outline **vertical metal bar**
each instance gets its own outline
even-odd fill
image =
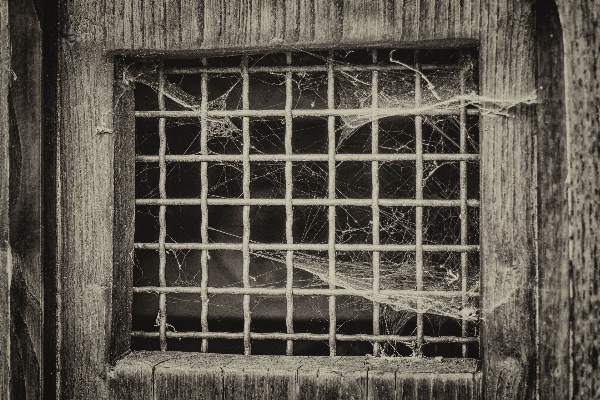
[[[286,215],[286,244],[293,244],[293,209],[292,205],[293,187],[293,170],[292,161],[287,160],[285,164],[285,180],[286,184],[285,189]],[[286,322],[287,333],[294,333],[293,323],[294,301],[292,292],[293,286],[293,251],[289,250],[286,253],[286,299],[287,303]],[[292,154],[292,122],[292,71],[286,72],[286,79],[285,128],[285,151],[288,156]],[[293,355],[293,340],[288,340],[286,347],[286,355]],[[292,52],[286,53],[286,61],[287,65],[292,65]]]
[[[208,250],[203,249],[201,256],[201,300],[202,304],[201,315],[201,327],[203,332],[209,332],[208,321],[208,308],[209,304],[208,295]],[[208,244],[208,205],[207,201],[208,193],[208,162],[202,160],[201,165],[201,239],[203,244]],[[208,102],[208,73],[202,73],[201,78],[201,155],[208,155],[208,120],[207,116]],[[201,351],[208,352],[208,339],[202,338]],[[208,64],[207,59],[203,57],[202,62],[205,67]]]
[[[418,292],[423,290],[423,206],[416,206],[416,254],[415,258],[416,262],[416,284]],[[422,128],[422,116],[415,116],[415,123],[416,162],[416,200],[423,200],[423,163]],[[417,339],[415,349],[415,355],[422,356],[423,338],[423,305],[421,300],[417,300]],[[420,73],[415,72],[415,103],[417,107],[421,104],[422,98],[422,94],[421,90],[422,80]],[[415,50],[415,67],[418,72],[420,70],[419,49]]]
[[[461,245],[466,245],[468,237],[467,202],[467,161],[460,161],[460,210],[461,232]],[[466,109],[466,104],[464,100],[460,100],[460,107],[459,121],[460,127],[460,153],[464,155],[467,151],[467,132]],[[468,272],[467,253],[461,252],[461,286],[462,296],[461,300],[463,309],[467,306],[467,282]],[[460,91],[461,95],[465,95],[465,77],[466,71],[464,65],[460,70],[459,77],[460,83]],[[466,337],[468,332],[468,322],[464,318],[461,322],[461,329],[462,337]],[[462,344],[462,356],[467,358],[467,352],[468,348],[466,344]],[[463,61],[462,52],[461,53],[461,62]]]
[[[161,199],[166,199],[166,178],[167,174],[165,157],[167,141],[166,138],[166,118],[159,118],[159,195]],[[166,287],[166,251],[165,247],[166,237],[166,206],[162,205],[159,208],[159,283],[160,287]],[[166,293],[159,293],[159,313],[158,318],[160,347],[161,351],[166,351],[167,347],[166,336]],[[164,91],[165,81],[162,64],[159,70],[159,91],[158,96],[159,110],[163,112],[166,108],[165,106]]]
[[[380,245],[380,221],[379,198],[379,162],[375,160],[371,164],[372,186],[372,239],[374,245]],[[378,154],[379,138],[379,122],[378,118],[375,114],[378,107],[378,90],[379,72],[375,69],[372,73],[372,83],[371,106],[373,113],[371,140],[372,154]],[[373,291],[376,299],[380,288],[380,251],[374,251],[372,256],[373,258]],[[374,300],[373,305],[373,335],[380,335],[380,303]],[[378,357],[380,350],[380,342],[373,342],[373,355]],[[377,50],[372,50],[372,60],[373,64],[377,64]]]
[[[336,170],[335,153],[336,149],[335,130],[335,116],[328,116],[328,199],[335,199],[336,195]],[[329,233],[328,237],[329,287],[334,290],[336,286],[336,258],[335,245],[336,211],[335,206],[329,206],[328,213]],[[336,296],[329,296],[329,339],[330,355],[335,357],[336,351]],[[328,109],[335,109],[334,74],[333,64],[334,62],[334,52],[329,50],[328,63]]]
[[[243,117],[243,125],[242,129],[243,137],[243,196],[245,200],[250,199],[250,163],[249,159],[250,143],[250,136],[249,117]],[[250,263],[250,253],[249,249],[250,233],[250,205],[243,205],[243,287],[246,288],[250,287],[250,279],[249,275]],[[250,295],[245,294],[243,298],[244,332],[244,355],[251,355],[251,347],[250,332],[251,324]],[[244,110],[249,110],[249,84],[248,61],[248,56],[243,56],[242,61],[242,105]]]

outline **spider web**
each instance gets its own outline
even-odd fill
[[[415,114],[422,113],[423,137],[422,147],[425,154],[458,153],[460,149],[460,118],[446,111],[464,107],[498,115],[507,115],[512,106],[535,99],[501,100],[484,98],[477,95],[477,69],[472,56],[450,56],[450,61],[461,65],[461,69],[440,68],[417,73],[402,52],[384,51],[379,63],[383,65],[404,65],[407,69],[378,71],[377,107],[373,107],[372,71],[335,71],[335,109],[373,109],[369,115],[336,117],[336,154],[371,154],[372,122],[377,121],[380,153],[405,154],[415,153]],[[336,287],[367,293],[338,299],[346,314],[357,319],[372,311],[374,302],[381,304],[383,329],[385,334],[400,334],[419,308],[442,326],[445,319],[476,321],[480,318],[478,299],[479,285],[478,254],[469,254],[467,284],[465,296],[445,296],[442,292],[461,291],[461,255],[455,252],[424,253],[423,286],[431,295],[416,291],[416,265],[414,252],[381,252],[379,290],[402,290],[396,295],[373,293],[373,252],[353,251],[336,253]],[[181,74],[166,74],[164,86],[159,85],[159,63],[137,62],[126,66],[123,80],[143,93],[135,101],[139,103],[161,92],[167,100],[167,109],[200,111],[199,78]],[[460,198],[460,162],[431,160],[423,163],[422,195],[427,199],[450,200]],[[458,207],[425,207],[423,214],[423,244],[460,244],[461,214]],[[370,244],[373,236],[373,215],[370,207],[340,206],[336,208],[336,244]],[[336,163],[336,199],[370,199],[372,188],[372,162],[347,162]],[[292,73],[293,109],[327,109],[328,73],[301,71]],[[415,244],[415,207],[380,207],[380,244]],[[415,162],[381,162],[379,166],[380,198],[415,198]],[[311,288],[329,288],[329,258],[324,252],[293,251],[294,287]],[[250,75],[251,109],[281,109],[285,107],[286,73],[262,72]],[[286,286],[286,252],[255,251],[251,253],[251,286],[281,289]],[[243,146],[241,117],[210,117],[207,121],[209,154],[241,154]],[[285,117],[252,118],[250,154],[285,154]],[[327,198],[328,166],[326,162],[293,162],[293,198]],[[328,225],[326,206],[294,206],[294,243],[327,243]],[[243,163],[216,161],[208,166],[209,198],[242,198]],[[285,198],[286,184],[284,162],[252,162],[251,193],[253,198]],[[199,252],[192,250],[168,250],[167,286],[198,287],[201,279]],[[293,119],[294,154],[327,153],[327,118]],[[242,84],[240,74],[210,74],[208,110],[223,111],[241,109]],[[200,154],[200,118],[167,118],[168,154]],[[251,233],[251,242],[285,242],[285,215],[282,208],[252,206],[251,223],[261,234]],[[167,242],[199,242],[199,206],[168,207]],[[241,287],[241,252],[210,251],[209,286]],[[198,165],[168,164],[167,187],[168,197],[199,197],[200,176]],[[209,237],[212,242],[241,242],[240,208],[223,205],[217,214],[228,216],[220,220],[209,217]],[[158,165],[149,163],[136,163],[136,198],[158,198]],[[157,241],[158,207],[149,206],[136,208],[136,241]],[[137,251],[134,286],[156,285],[156,257]],[[137,153],[156,154],[156,120],[136,125]],[[230,297],[220,302],[213,294],[210,307],[220,309],[219,318],[239,315],[240,301]],[[479,153],[479,131],[476,116],[467,120],[467,151],[473,155]],[[468,207],[468,244],[478,244],[479,208]],[[479,198],[478,162],[468,162],[468,198]],[[170,295],[170,310],[186,303],[200,303],[200,296]],[[299,63],[327,63],[326,54],[299,52]],[[357,65],[354,52],[337,52],[336,63],[342,66]],[[270,303],[268,297],[254,296],[253,310],[259,315]],[[421,74],[421,100],[415,103],[415,74]],[[299,314],[323,314],[323,304],[315,300],[311,309]],[[252,58],[250,66],[273,61],[269,56]],[[389,355],[397,351],[392,344],[385,350]],[[306,308],[310,298],[299,300]],[[463,76],[463,86],[458,84],[460,72]],[[236,267],[223,268],[228,262]],[[149,232],[139,232],[140,225]]]

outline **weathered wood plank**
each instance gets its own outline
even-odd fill
[[[172,358],[156,367],[154,385],[155,394],[157,399],[222,399],[226,390],[225,385],[224,368],[236,358],[230,355],[206,355],[187,353],[172,353]],[[228,387],[229,393],[240,391],[240,388]],[[236,397],[229,398],[243,398],[243,391]]]
[[[564,79],[564,54],[562,40],[562,31],[555,3],[548,1],[539,1],[536,8],[537,69],[537,84],[540,103],[538,111],[538,181],[539,211],[538,215],[539,309],[539,385],[540,399],[565,399],[569,397],[569,310],[570,300],[569,291],[570,271],[568,247],[569,235],[568,225],[567,182],[568,171]]]
[[[357,364],[358,357],[337,357],[332,359],[314,358],[310,358],[302,364],[298,371],[298,399],[333,398],[349,398],[354,395],[356,398],[363,399],[367,397],[367,377],[368,367],[364,366],[361,369]]]
[[[108,348],[110,331],[112,262],[113,178],[113,135],[104,133],[112,130],[112,103],[113,65],[98,48],[81,46],[66,40],[62,42],[61,87],[61,178],[61,208],[60,235],[62,240],[60,273],[61,281],[61,331],[62,340],[60,352],[62,394],[64,398],[104,398],[108,396],[105,378],[108,365]]]
[[[485,115],[481,119],[481,208],[480,223],[482,303],[483,312],[482,331],[483,384],[484,398],[508,399],[532,398],[535,387],[535,239],[536,207],[533,128],[535,119],[532,105],[513,107],[511,118]],[[482,34],[480,51],[481,65],[481,94],[495,98],[520,99],[531,95],[535,87],[534,63],[533,20],[532,5],[528,2],[501,1],[494,5],[488,3],[487,12],[482,16],[489,25],[489,34]]]
[[[10,1],[12,59],[11,66],[16,78],[11,82],[11,94],[14,122],[11,126],[11,137],[10,244],[13,257],[11,291],[11,319],[12,341],[11,351],[13,391],[24,398],[40,398],[43,385],[43,325],[44,289],[42,261],[42,78],[42,34],[36,11],[31,1]]]
[[[478,374],[476,360],[449,360],[442,362],[431,360],[396,359],[386,360],[367,357],[280,357],[182,353],[174,352],[164,353],[140,352],[131,354],[118,362],[110,374],[112,394],[119,393],[120,398],[128,398],[126,388],[136,388],[141,393],[148,393],[149,380],[154,376],[154,396],[159,399],[315,399],[320,398],[359,399],[443,399],[476,399]],[[381,383],[392,391],[379,391]],[[403,388],[395,398],[395,387]],[[388,379],[382,381],[384,374],[390,372]],[[370,383],[371,376],[379,378]],[[373,393],[366,387],[378,389]]]
[[[434,0],[426,0],[418,2],[397,0],[340,0],[325,2],[310,0],[287,1],[281,0],[254,0],[249,2],[214,0],[199,1],[187,0],[155,0],[151,1],[129,0],[85,0],[69,6],[66,13],[65,34],[81,42],[104,44],[107,50],[123,49],[160,51],[213,49],[225,46],[237,48],[244,46],[266,47],[279,45],[296,46],[333,43],[340,45],[362,42],[405,41],[411,42],[453,38],[477,38],[481,29],[487,29],[485,25],[479,26],[479,10],[486,11],[489,5],[480,6],[479,0],[466,0],[462,2],[446,2]]]
[[[142,400],[149,399],[154,399],[154,371],[156,366],[167,361],[174,356],[170,354],[157,352],[152,353],[148,352],[133,353],[120,361],[117,366],[108,372],[108,382],[111,399],[138,399]]]
[[[572,305],[572,336],[573,394],[575,399],[599,398],[600,393],[600,292],[598,283],[600,274],[600,107],[600,24],[600,3],[593,0],[557,0],[563,31],[563,39],[566,63],[565,67],[567,126],[567,145],[569,149],[569,169],[568,176],[571,261],[573,294]]]
[[[135,197],[134,191],[127,189],[135,186],[135,144],[134,89],[133,85],[117,79],[114,84],[115,129],[114,134],[114,225],[113,237],[114,249],[114,265],[112,279],[112,312],[110,358],[111,362],[129,351],[131,341],[130,337],[133,293],[127,289],[133,286],[134,253]],[[116,76],[122,76],[123,70],[119,64]]]
[[[286,360],[281,357],[261,357],[257,359],[235,356],[228,358],[228,363],[223,366],[223,398],[256,399],[269,399],[274,400],[284,398],[295,398],[297,372],[306,358],[299,358]]]
[[[0,399],[5,400],[10,399],[10,363],[10,296],[11,268],[12,264],[9,243],[9,177],[9,109],[8,105],[9,87],[11,77],[10,72],[10,49],[8,0],[0,0]]]

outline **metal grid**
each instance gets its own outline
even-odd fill
[[[336,341],[365,341],[373,343],[373,354],[379,354],[381,342],[391,341],[414,343],[415,355],[419,356],[424,343],[462,343],[462,356],[467,357],[467,344],[479,341],[477,336],[468,336],[468,321],[462,319],[462,336],[425,336],[423,326],[424,308],[421,300],[417,300],[416,331],[414,335],[384,335],[380,333],[381,304],[373,300],[373,334],[346,335],[337,333],[336,298],[342,295],[398,296],[405,292],[415,295],[460,298],[465,308],[473,294],[467,293],[468,253],[479,251],[479,245],[468,245],[467,209],[479,206],[479,200],[467,198],[467,161],[479,162],[479,154],[467,154],[467,115],[478,115],[478,110],[467,108],[463,100],[458,109],[432,109],[421,106],[423,84],[420,71],[414,74],[415,108],[408,112],[378,107],[379,71],[406,70],[405,65],[379,65],[376,50],[372,54],[372,65],[347,65],[335,63],[334,51],[329,51],[326,66],[292,65],[292,52],[286,53],[286,66],[249,66],[248,56],[243,56],[240,67],[210,67],[209,59],[203,58],[201,68],[159,68],[158,111],[135,111],[136,118],[158,118],[159,155],[136,155],[136,162],[159,163],[159,198],[136,199],[136,206],[159,206],[159,237],[157,243],[135,243],[135,249],[157,250],[159,257],[159,286],[133,287],[133,293],[159,293],[158,332],[132,331],[132,337],[159,338],[161,351],[167,350],[167,338],[188,338],[201,339],[201,352],[207,352],[209,339],[243,339],[245,355],[251,355],[251,340],[277,339],[286,341],[286,355],[294,354],[294,340],[328,341],[331,356],[336,355]],[[414,116],[415,154],[379,154],[379,120],[375,116],[371,123],[371,154],[337,154],[336,149],[336,116],[383,115]],[[461,291],[426,291],[423,284],[423,253],[440,251],[459,252],[461,257]],[[455,200],[423,199],[423,166],[425,161],[458,161],[460,166],[460,198]],[[425,115],[458,116],[460,121],[460,152],[456,154],[423,154],[423,119]],[[373,283],[371,291],[344,289],[336,287],[336,253],[345,251],[367,251],[372,253]],[[423,244],[423,207],[460,207],[460,245]],[[336,71],[371,71],[372,91],[370,109],[338,109],[335,104],[335,75]],[[340,206],[370,206],[372,211],[372,244],[336,244],[336,208]],[[413,161],[416,165],[415,199],[380,199],[379,163],[390,161]],[[382,252],[414,252],[416,265],[416,289],[411,291],[380,289],[380,261]],[[249,106],[250,93],[249,72],[277,72],[285,74],[285,108],[281,110],[251,110]],[[285,205],[286,220],[285,244],[250,242],[250,206]],[[384,206],[415,207],[416,238],[414,244],[380,244],[380,208]],[[166,109],[164,92],[165,74],[201,74],[201,108],[196,111],[175,111]],[[336,198],[336,164],[342,161],[365,161],[371,163],[372,190],[370,199]],[[285,199],[253,199],[250,192],[250,167],[254,161],[285,161]],[[261,250],[285,251],[286,288],[263,288],[250,286],[250,253]],[[167,328],[167,295],[173,293],[192,293],[201,295],[201,332],[170,332]],[[293,235],[293,206],[327,206],[329,228],[327,244],[295,243]],[[286,332],[257,333],[251,331],[250,295],[273,296],[286,296]],[[299,161],[326,161],[328,166],[327,199],[293,198],[292,164]],[[293,119],[308,116],[327,117],[328,145],[327,154],[292,154]],[[293,286],[294,251],[327,251],[329,267],[329,288],[297,288]],[[209,205],[235,205],[243,207],[243,235],[241,243],[210,243],[208,232]],[[251,117],[283,117],[285,121],[285,154],[250,154],[250,121]],[[211,332],[208,318],[209,294],[230,294],[243,296],[243,332]],[[329,332],[324,334],[294,332],[294,297],[315,295],[328,296]],[[292,109],[292,81],[294,72],[325,72],[327,76],[327,109]],[[208,287],[208,252],[212,250],[237,250],[243,253],[243,287]],[[201,243],[167,243],[166,207],[184,205],[201,207]],[[166,255],[168,250],[201,250],[201,283],[199,287],[168,286],[165,275]],[[208,121],[209,117],[240,117],[242,121],[243,147],[242,154],[210,154],[208,147]],[[185,155],[167,155],[166,121],[170,118],[191,118],[200,118],[201,154]],[[242,198],[209,198],[208,169],[211,162],[241,162],[243,167]],[[208,84],[211,74],[235,73],[240,75],[242,84],[242,108],[235,110],[208,110]],[[167,164],[173,162],[200,163],[201,198],[166,198]],[[415,50],[414,66],[417,71],[460,69],[460,65],[420,65],[419,51]],[[459,70],[459,83],[463,95],[465,91],[465,70]]]

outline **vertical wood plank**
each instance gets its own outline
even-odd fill
[[[11,398],[10,387],[10,287],[12,263],[9,244],[9,131],[8,127],[9,115],[8,103],[10,72],[10,49],[8,0],[0,0],[0,399],[7,400]]]
[[[485,115],[481,117],[481,202],[480,231],[482,278],[482,352],[484,380],[483,384],[484,398],[508,399],[529,398],[534,395],[535,381],[535,248],[536,188],[533,139],[534,114],[532,106],[517,106],[512,109],[513,117],[502,117]],[[481,52],[481,95],[503,99],[519,99],[531,95],[535,87],[533,40],[532,34],[533,18],[531,3],[501,0],[496,3],[481,3],[486,10],[482,18],[487,18],[488,28],[482,33]]]
[[[539,341],[538,345],[539,363],[539,383],[540,399],[567,399],[569,395],[569,324],[570,298],[569,291],[570,271],[568,247],[569,235],[568,225],[567,182],[568,174],[564,79],[564,53],[562,41],[562,32],[556,6],[553,1],[538,1],[536,6],[537,74],[537,84],[540,103],[538,107],[538,168],[539,212],[538,216],[539,292]]]
[[[61,92],[62,111],[60,127],[61,136],[61,233],[62,245],[61,250],[61,321],[62,341],[60,351],[62,398],[104,398],[108,396],[105,378],[108,365],[108,349],[110,329],[112,258],[113,218],[113,135],[105,132],[112,131],[112,101],[113,65],[98,47],[82,45],[68,41],[62,41]]]
[[[16,77],[11,84],[11,102],[14,121],[10,125],[11,132],[10,167],[10,245],[13,259],[11,289],[11,348],[13,392],[28,398],[39,398],[42,392],[43,380],[43,324],[44,288],[42,262],[42,34],[36,11],[31,1],[9,1],[11,25],[11,37],[12,53],[11,68]]]
[[[570,260],[572,272],[572,287],[573,293],[571,314],[572,328],[572,396],[576,399],[598,398],[600,394],[600,293],[599,285],[600,267],[600,137],[600,67],[598,61],[600,57],[600,4],[593,0],[557,0],[562,25],[566,59],[565,70],[567,123],[567,144],[569,151],[569,161],[568,184],[571,249]]]
[[[133,284],[134,255],[135,193],[130,189],[135,186],[135,117],[133,112],[135,105],[133,84],[128,84],[122,80],[116,78],[114,86],[115,125],[114,154],[114,229],[113,233],[114,253],[114,264],[112,282],[112,312],[110,359],[112,361],[128,352],[130,348],[130,340],[132,304],[132,293],[129,289]],[[116,76],[122,76],[123,72],[118,64]]]

